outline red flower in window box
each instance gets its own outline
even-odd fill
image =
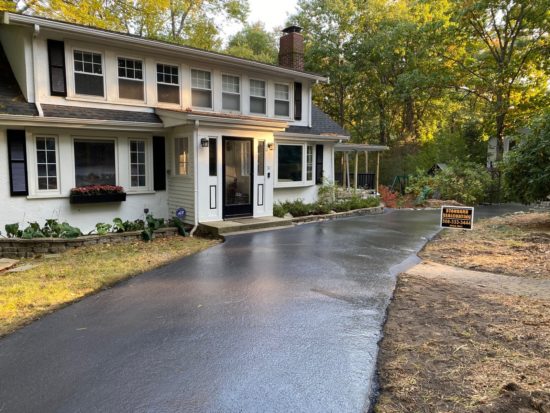
[[[79,187],[71,189],[70,196],[70,201],[72,204],[89,203],[116,202],[121,202],[126,200],[126,194],[121,186],[107,185],[90,185],[88,186]]]

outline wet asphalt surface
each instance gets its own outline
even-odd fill
[[[303,225],[289,229],[228,237],[226,242],[196,255],[142,275],[50,315],[0,341],[0,412],[68,412],[362,412],[368,410],[372,394],[378,342],[386,308],[395,284],[395,274],[417,261],[415,253],[438,229],[439,211],[391,211],[382,215],[353,218]],[[504,210],[477,208],[476,217],[497,213]]]

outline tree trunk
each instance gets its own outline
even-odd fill
[[[413,98],[409,95],[405,100],[403,110],[403,119],[402,117],[403,124],[403,128],[405,132],[405,138],[414,138],[416,135],[415,121],[414,102]]]
[[[387,122],[386,114],[384,104],[379,99],[378,103],[379,113],[379,143],[382,145],[387,145],[388,141]]]
[[[497,95],[496,110],[496,134],[495,134],[497,142],[496,153],[496,161],[499,162],[503,160],[504,142],[505,120],[507,112],[508,106],[506,99],[504,99],[502,95]]]

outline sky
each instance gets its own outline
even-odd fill
[[[271,31],[275,27],[281,27],[285,24],[287,17],[295,11],[297,0],[249,0],[250,10],[248,21],[249,23],[253,23],[259,21],[263,22],[267,31]],[[231,35],[239,31],[243,27],[239,24],[225,24],[222,29],[226,38]]]

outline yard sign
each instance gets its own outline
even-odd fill
[[[440,224],[442,228],[454,228],[471,230],[473,229],[474,207],[442,206],[441,209],[441,217]]]

